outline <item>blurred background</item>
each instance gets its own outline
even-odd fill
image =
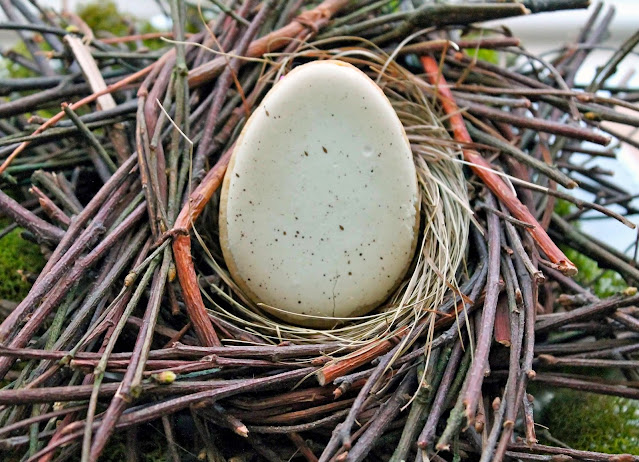
[[[598,1],[593,0],[589,10],[577,10],[540,14],[503,20],[498,23],[508,26],[516,36],[521,38],[525,47],[534,53],[553,49],[574,39]],[[639,10],[637,0],[605,0],[603,5],[615,8],[615,16],[608,45],[615,48],[636,31],[639,21]],[[153,26],[162,30],[168,30],[172,25],[162,11],[168,11],[168,3],[163,0],[113,0],[119,11],[150,21]],[[94,2],[94,0],[41,0],[41,5],[60,11],[64,8],[74,12],[81,6]],[[584,66],[583,71],[579,78],[585,82],[594,75],[596,62],[605,58],[608,53],[603,50],[593,54],[591,66]],[[15,34],[2,31],[0,35],[0,44],[5,45],[11,41],[15,41]],[[213,7],[209,0],[184,0],[189,4],[195,5],[199,3],[204,7]],[[631,63],[629,59],[619,71],[623,75],[625,70],[634,68],[639,61],[635,60]],[[0,20],[6,19],[0,10]],[[639,83],[639,76],[632,80]]]

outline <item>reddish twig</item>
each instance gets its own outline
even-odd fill
[[[476,151],[469,149],[463,149],[464,158],[469,163],[472,170],[497,197],[503,202],[517,219],[533,225],[528,231],[550,260],[557,265],[564,274],[573,275],[577,273],[576,267],[553,242],[543,228],[524,205],[518,199],[499,176],[493,172],[494,168]],[[436,61],[431,56],[422,56],[421,61],[431,83],[437,87],[438,94],[444,111],[448,116],[455,139],[462,143],[472,143],[472,140],[466,128],[462,117],[445,80]]]

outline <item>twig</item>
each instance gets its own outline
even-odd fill
[[[466,418],[470,425],[474,423],[476,407],[480,396],[482,382],[488,362],[488,356],[493,338],[493,330],[500,287],[499,281],[500,271],[500,253],[501,247],[499,229],[499,221],[496,215],[489,213],[487,218],[488,224],[488,274],[486,286],[486,295],[480,323],[481,329],[477,336],[477,342],[473,362],[468,374],[467,385],[464,395],[463,401],[466,411]],[[490,194],[487,198],[488,205],[494,208],[494,200]]]

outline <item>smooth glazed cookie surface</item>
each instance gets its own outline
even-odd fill
[[[305,325],[328,325],[333,322],[300,318],[297,314],[325,317],[346,317],[360,315],[381,304],[402,279],[412,259],[419,221],[416,173],[411,151],[402,126],[389,101],[373,81],[353,66],[335,61],[317,61],[296,68],[274,86],[251,116],[238,140],[224,181],[220,206],[220,239],[225,260],[233,278],[251,299],[290,313],[272,313],[286,320]]]

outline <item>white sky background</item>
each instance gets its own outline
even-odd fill
[[[573,41],[586,21],[594,7],[596,0],[592,0],[592,6],[587,10],[573,10],[539,14],[496,21],[495,24],[505,24],[513,31],[514,35],[522,39],[522,44],[530,51],[537,53],[559,47],[563,44]],[[611,30],[611,36],[606,44],[615,48],[639,28],[639,0],[608,0],[604,2],[606,11],[608,6],[614,6],[616,13]],[[615,171],[614,180],[629,189],[631,193],[639,193],[639,151],[632,148],[625,148],[618,154],[619,162],[597,159],[585,165],[590,166],[596,164]],[[582,229],[587,232],[603,238],[619,249],[625,249],[635,238],[637,233],[611,220],[584,221]],[[120,10],[141,18],[150,19],[157,27],[171,27],[165,21],[155,0],[115,0]],[[582,69],[577,78],[578,83],[588,83],[594,74],[597,66],[603,64],[612,52],[601,51],[593,53]],[[42,6],[60,9],[64,2],[70,10],[75,10],[81,4],[90,3],[90,0],[39,0]],[[623,63],[616,76],[611,82],[639,68],[639,57],[632,56]],[[0,49],[10,45],[15,39],[15,32],[0,32]],[[631,83],[635,88],[639,86],[639,73],[632,78]],[[584,161],[590,160],[590,156],[583,156]],[[639,217],[632,217],[633,221],[639,221]],[[5,19],[0,11],[0,21]],[[587,194],[583,198],[592,199]],[[589,212],[590,216],[597,216]],[[639,201],[634,202],[639,206]]]

